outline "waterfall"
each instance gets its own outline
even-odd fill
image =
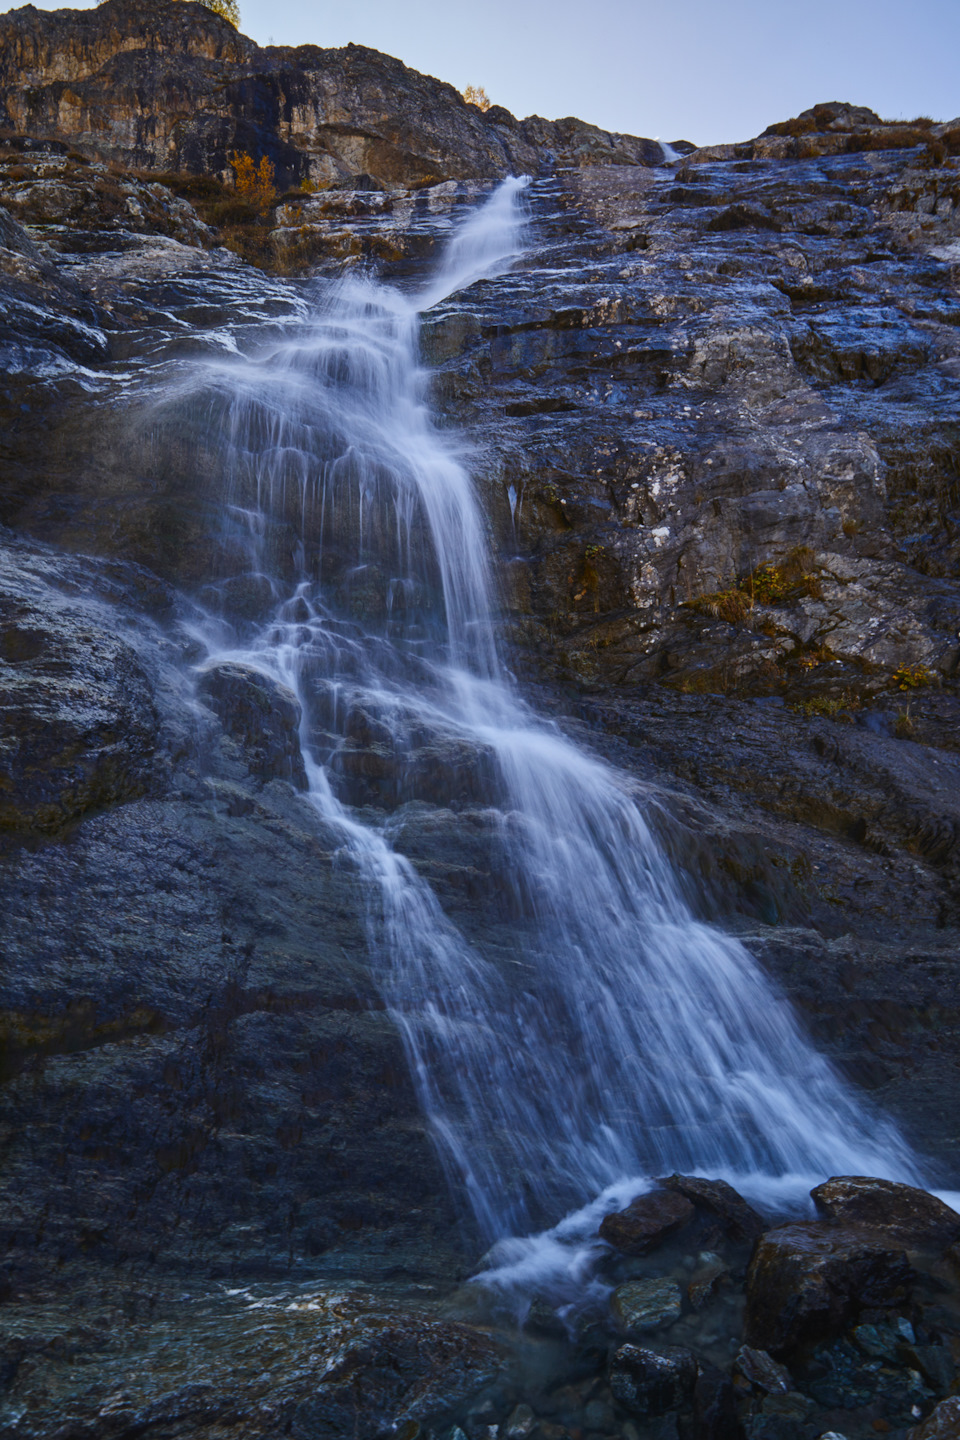
[[[418,295],[354,277],[319,290],[308,316],[257,354],[209,363],[192,376],[225,449],[230,482],[224,505],[248,574],[270,585],[276,601],[273,618],[220,648],[292,685],[301,700],[311,803],[340,830],[345,856],[369,878],[371,948],[379,984],[403,1037],[419,1095],[454,1187],[465,1196],[490,1243],[577,1215],[549,1243],[589,1233],[599,1213],[673,1169],[726,1178],[757,1199],[795,1199],[828,1174],[855,1173],[916,1181],[917,1165],[892,1123],[871,1113],[811,1045],[786,1002],[740,942],[693,918],[643,815],[642,800],[630,778],[580,750],[525,703],[498,657],[488,537],[467,468],[429,412],[429,382],[417,356],[419,314],[472,282],[506,269],[523,249],[523,184],[511,179],[462,225],[431,283]],[[406,828],[438,801],[417,766],[422,754],[456,756],[472,786],[469,802],[440,793],[481,836],[498,882],[489,934],[470,935],[401,850]],[[394,777],[391,808],[368,809],[350,785],[372,756]]]

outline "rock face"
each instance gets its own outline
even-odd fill
[[[113,1435],[278,1437],[289,1434],[335,1438],[355,1434],[358,1410],[374,1433],[388,1433],[394,1425],[414,1433],[421,1422],[445,1413],[454,1399],[492,1381],[502,1355],[494,1338],[470,1327],[438,1319],[428,1303],[411,1308],[383,1296],[375,1303],[348,1290],[305,1286],[292,1295],[274,1293],[256,1303],[236,1291],[217,1299],[189,1290],[128,1296],[124,1308],[110,1295],[86,1299],[84,1320],[99,1339],[96,1369],[84,1367],[80,1387],[64,1385],[63,1351],[76,1346],[76,1328],[53,1320],[52,1331],[4,1336],[5,1390],[18,1369],[33,1371],[41,1386],[39,1403],[21,1406],[4,1403],[4,1430],[25,1440],[48,1440],[68,1428],[79,1436]]]
[[[299,739],[301,708],[294,691],[251,666],[225,661],[215,661],[203,666],[198,675],[198,690],[218,716],[225,730],[240,745],[251,773],[266,781],[274,778],[288,780],[299,790],[307,789],[307,779]]]
[[[0,827],[55,833],[90,811],[136,799],[152,787],[158,724],[151,683],[135,646],[113,632],[108,612],[72,602],[50,586],[30,563],[31,556],[9,556],[5,568],[4,607],[0,622]]]
[[[29,6],[0,17],[0,123],[32,137],[66,139],[87,153],[150,169],[230,176],[229,157],[237,151],[272,160],[281,185],[339,183],[350,177],[391,185],[539,171],[542,164],[660,164],[663,152],[658,142],[608,134],[573,118],[550,123],[535,116],[521,123],[499,106],[484,112],[466,103],[451,85],[420,75],[379,52],[352,45],[342,49],[258,47],[205,7],[172,0],[109,0],[91,10],[41,13]]]

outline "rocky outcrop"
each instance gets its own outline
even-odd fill
[[[533,117],[521,123],[500,106],[482,112],[451,87],[364,46],[327,51],[316,46],[259,48],[204,6],[165,0],[145,6],[138,0],[108,0],[92,10],[41,13],[28,6],[0,17],[0,124],[32,137],[65,139],[87,154],[153,170],[169,170],[230,177],[229,157],[238,152],[271,159],[282,187],[307,183],[322,187],[356,177],[375,185],[403,185],[531,172],[556,165],[660,164],[663,152],[657,142],[607,133],[573,118],[552,122]]]

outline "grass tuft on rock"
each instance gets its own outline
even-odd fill
[[[685,602],[687,607],[699,613],[708,614],[732,624],[743,624],[755,605],[775,606],[793,603],[806,596],[818,599],[822,597],[822,589],[814,568],[814,553],[808,546],[794,548],[780,563],[766,562],[757,567],[730,589],[709,593]]]

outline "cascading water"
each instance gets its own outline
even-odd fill
[[[795,1199],[825,1174],[853,1172],[915,1180],[916,1164],[891,1123],[870,1116],[803,1036],[790,1010],[740,943],[691,917],[626,777],[580,751],[528,709],[501,668],[496,649],[486,535],[468,475],[448,440],[432,424],[417,355],[419,313],[465,285],[506,268],[521,248],[523,186],[507,181],[456,235],[433,282],[418,296],[359,279],[332,286],[307,319],[266,353],[205,367],[210,420],[225,436],[232,479],[227,510],[251,580],[270,587],[278,600],[273,620],[230,651],[284,679],[300,696],[313,804],[341,828],[344,849],[371,881],[371,940],[382,988],[403,1035],[420,1094],[453,1182],[464,1190],[488,1241],[527,1231],[586,1205],[552,1235],[551,1246],[595,1231],[597,1211],[640,1191],[651,1177],[674,1169],[726,1177],[755,1197]],[[357,755],[387,757],[400,803],[437,799],[416,768],[424,749],[432,755],[456,753],[473,784],[473,811],[499,879],[508,941],[491,946],[467,937],[398,848],[409,803],[363,823],[342,801]],[[539,1261],[507,1247],[517,1275],[534,1272]]]

